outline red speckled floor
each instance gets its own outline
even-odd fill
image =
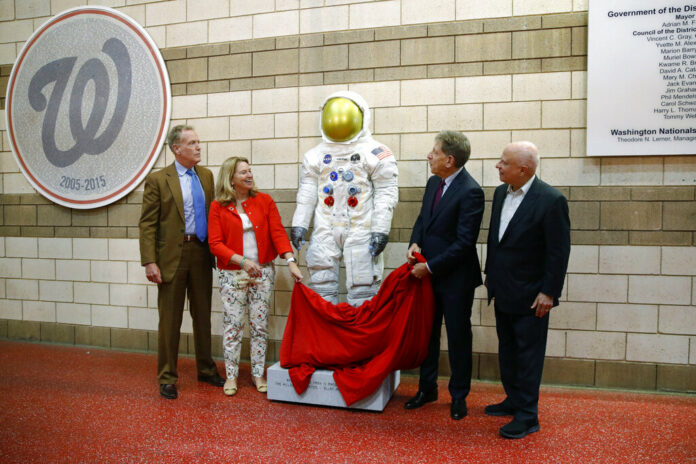
[[[417,390],[417,378],[406,377],[383,413],[363,412],[270,402],[252,388],[248,364],[241,369],[239,394],[231,398],[224,397],[221,389],[197,382],[193,359],[180,359],[179,400],[171,401],[160,398],[155,380],[156,358],[150,355],[48,345],[0,341],[0,463],[57,463],[61,462],[102,463],[194,463],[438,463],[442,462],[531,463],[696,463],[696,397],[683,395],[654,395],[579,389],[543,388],[540,406],[541,431],[520,440],[504,440],[497,435],[497,429],[509,419],[484,416],[483,406],[503,399],[500,385],[476,382],[468,399],[469,416],[459,422],[449,419],[449,399],[444,381],[440,381],[441,399],[416,411],[405,411],[402,404]]]

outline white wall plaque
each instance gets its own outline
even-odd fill
[[[696,154],[696,1],[654,0],[591,0],[589,7],[588,58],[587,155],[592,156],[659,155]]]
[[[49,199],[64,206],[81,209],[96,208],[113,202],[126,195],[141,182],[155,162],[165,139],[171,108],[169,80],[164,62],[156,45],[142,27],[129,17],[113,9],[102,7],[81,7],[68,10],[52,18],[33,33],[17,58],[8,81],[6,104],[7,129],[12,151],[24,175],[36,190]]]

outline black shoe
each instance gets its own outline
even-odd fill
[[[484,412],[486,415],[493,416],[503,416],[514,415],[514,409],[508,406],[503,402],[501,403],[489,405],[485,407]]]
[[[177,390],[176,386],[173,384],[160,384],[160,388],[159,386],[161,396],[167,399],[175,399],[178,397]]]
[[[429,392],[424,392],[419,390],[416,395],[407,401],[404,405],[405,409],[416,409],[421,407],[428,402],[432,402],[437,400],[437,389]]]
[[[223,387],[225,383],[225,379],[221,378],[218,373],[216,373],[208,376],[198,375],[198,381],[201,382],[205,382],[216,387]]]
[[[459,400],[453,400],[451,406],[451,418],[455,420],[460,420],[466,416],[468,412],[467,409],[466,402],[463,398]]]
[[[524,437],[529,434],[539,431],[540,427],[537,419],[526,421],[520,421],[513,419],[512,421],[499,429],[499,433],[502,437],[512,439],[519,439]]]

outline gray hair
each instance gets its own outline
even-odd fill
[[[471,150],[468,138],[462,132],[451,130],[442,130],[434,139],[441,144],[441,149],[446,155],[451,156],[455,159],[455,166],[458,168],[462,167],[469,159]]]
[[[173,153],[173,145],[178,145],[181,140],[181,135],[183,131],[190,130],[194,130],[193,126],[185,125],[178,125],[171,128],[169,132],[167,138],[167,143],[170,149]]]

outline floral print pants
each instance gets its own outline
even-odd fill
[[[267,339],[268,316],[274,279],[274,270],[272,262],[262,266],[262,276],[257,278],[250,278],[244,270],[219,270],[218,275],[223,306],[223,351],[227,378],[237,379],[238,375],[245,313],[248,313],[250,332],[250,356],[253,376],[261,377],[264,373]]]

